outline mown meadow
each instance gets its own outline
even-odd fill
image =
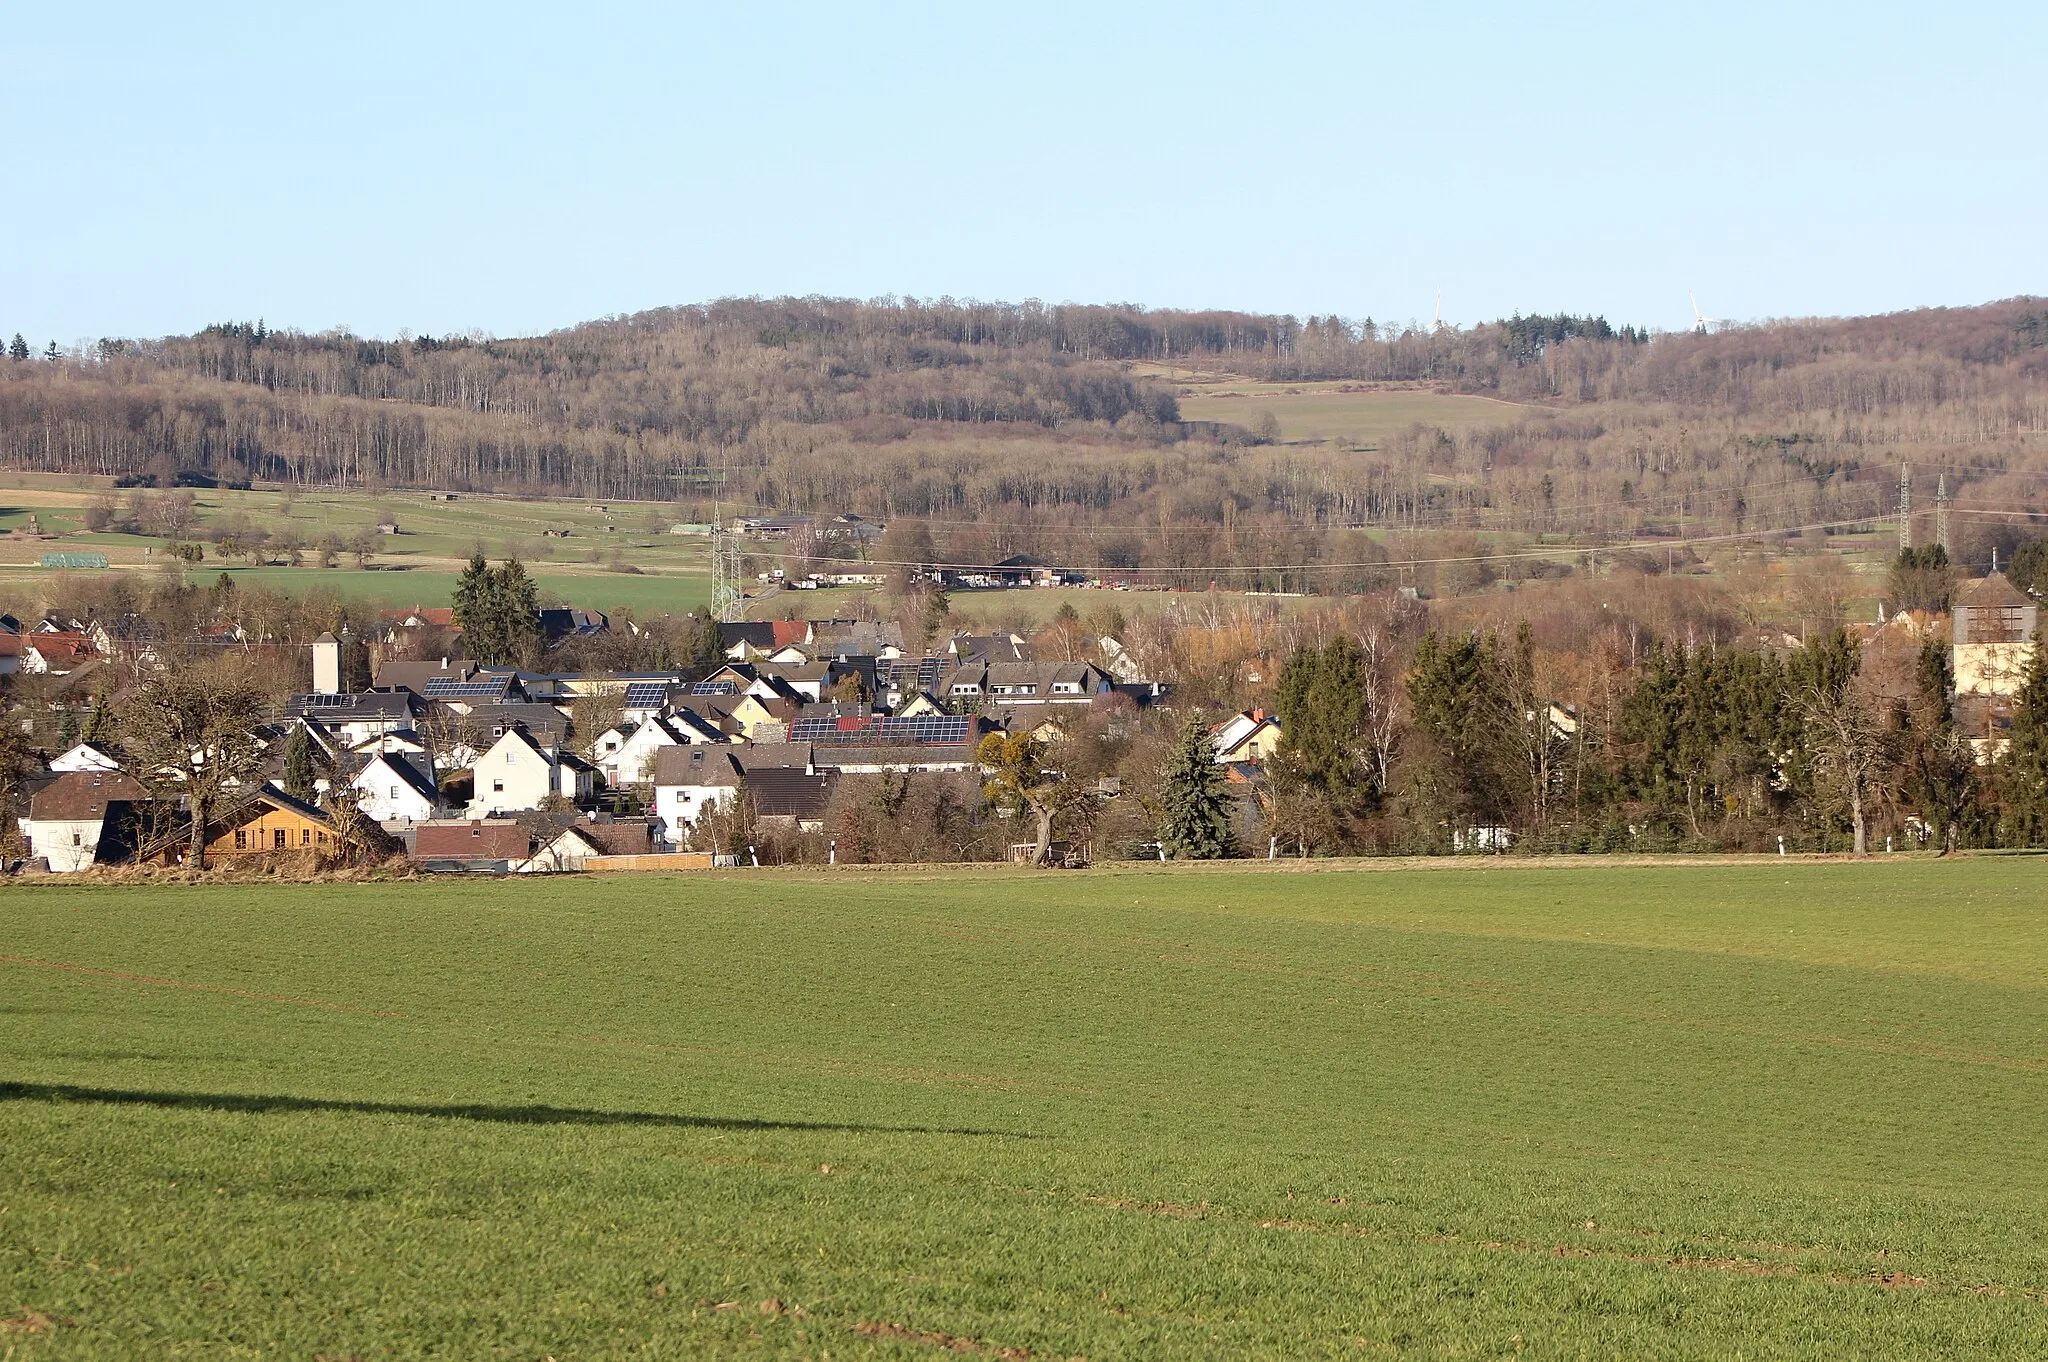
[[[1338,869],[807,872],[304,886],[14,886],[0,891],[0,1350],[15,1357],[940,1357],[2037,1357],[2047,1353],[2048,860],[1979,859]]]

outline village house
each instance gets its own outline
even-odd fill
[[[437,820],[421,824],[414,832],[412,856],[427,871],[456,871],[509,872],[514,865],[530,858],[533,838],[527,825],[504,818],[481,818],[477,819]]]
[[[992,700],[1011,705],[1048,704],[1089,704],[1095,697],[1115,692],[1113,678],[1089,662],[972,662],[957,668],[941,682],[938,694],[949,702],[972,704]]]
[[[769,827],[779,826],[805,832],[821,831],[839,772],[829,769],[816,771],[785,768],[760,768],[746,773],[746,792],[753,804],[757,824]]]
[[[730,748],[694,745],[665,747],[657,750],[653,779],[655,813],[674,839],[681,830],[692,826],[711,806],[733,797],[743,776]]]
[[[208,859],[308,850],[328,853],[337,849],[332,819],[324,812],[269,785],[256,788],[248,796],[208,820],[205,854]],[[182,850],[182,844],[172,848],[173,852]]]
[[[93,645],[81,632],[38,631],[23,637],[18,671],[28,675],[68,675],[95,657]]]
[[[118,761],[108,749],[98,744],[81,741],[49,762],[49,769],[54,772],[116,771],[120,769]]]
[[[592,748],[592,759],[608,786],[619,787],[651,779],[655,755],[661,748],[692,743],[718,743],[724,738],[698,717],[685,711],[686,717],[656,717],[637,724],[620,725],[599,736]]]
[[[779,650],[808,645],[812,638],[812,625],[807,621],[797,620],[723,622],[718,625],[720,644],[727,658],[737,662],[746,662],[775,653]]]
[[[496,813],[536,809],[552,794],[574,802],[588,801],[592,793],[592,766],[553,743],[543,745],[523,727],[510,727],[474,764],[473,812]]]
[[[1277,718],[1258,708],[1232,715],[1211,729],[1210,740],[1215,750],[1215,760],[1221,764],[1243,763],[1260,766],[1278,750],[1283,735]]]
[[[396,751],[376,752],[350,782],[359,809],[368,817],[382,823],[413,823],[431,819],[440,809],[439,791],[431,774],[409,754]]]
[[[511,873],[559,873],[585,870],[589,862],[609,857],[650,855],[659,848],[653,821],[644,818],[618,819],[596,815],[565,827],[551,837],[544,832],[536,837],[537,848],[525,859],[510,866]]]
[[[341,745],[352,748],[370,738],[399,730],[413,730],[426,707],[423,701],[408,690],[359,692],[353,694],[317,693],[294,697],[287,710],[291,716],[315,721],[332,734]]]
[[[52,872],[65,873],[84,869],[95,863],[110,812],[118,812],[118,805],[144,802],[151,797],[140,783],[117,770],[83,769],[62,773],[32,795],[27,816],[19,820],[20,830],[30,845],[30,855],[44,858]]]
[[[1993,696],[2008,700],[2017,694],[2034,651],[2033,637],[2038,624],[2038,603],[2017,588],[2001,573],[1995,572],[1958,590],[1953,609],[1951,654],[1955,693],[1959,695]]]

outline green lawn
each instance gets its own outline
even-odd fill
[[[2048,860],[1840,864],[1486,867],[1432,870],[789,873],[284,888],[15,887],[0,892],[0,1341],[15,1358],[178,1356],[581,1358],[721,1355],[1074,1357],[2039,1357],[2047,1353]]]

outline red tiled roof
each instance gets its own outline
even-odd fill
[[[31,799],[30,816],[32,820],[84,821],[104,817],[108,802],[146,800],[150,795],[137,781],[121,772],[86,771],[63,774],[37,792]]]

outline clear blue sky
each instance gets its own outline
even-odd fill
[[[229,317],[316,330],[531,333],[610,313],[739,294],[931,295],[1230,307],[1427,321],[1440,288],[1445,318],[1466,324],[1519,310],[1583,310],[1660,328],[1689,325],[1688,287],[1720,318],[1857,313],[2048,292],[2047,7],[2036,5],[1763,5],[848,5],[202,4],[12,5],[0,30],[0,166],[8,230],[0,261],[0,332],[44,340],[186,331]]]

